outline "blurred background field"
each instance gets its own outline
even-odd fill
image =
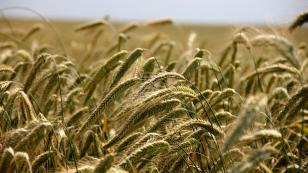
[[[130,33],[132,39],[127,42],[128,45],[132,45],[128,48],[134,48],[138,41],[136,35],[143,35],[149,39],[153,35],[160,33],[166,37],[165,39],[173,40],[179,43],[186,42],[190,34],[195,33],[197,37],[198,46],[210,50],[213,54],[218,55],[221,53],[224,48],[233,38],[234,33],[240,28],[254,25],[241,24],[237,25],[223,24],[182,24],[175,21],[175,25],[169,25],[155,28],[147,27],[140,27]],[[64,42],[66,46],[70,45],[87,40],[89,41],[95,37],[95,33],[91,32],[75,32],[74,29],[84,23],[90,21],[84,20],[64,20],[54,19],[47,22],[37,19],[29,19],[11,18],[6,21],[2,19],[0,21],[0,32],[2,32],[0,38],[7,40],[10,39],[5,33],[10,33],[17,36],[23,34],[32,27],[40,25],[43,29],[36,34],[35,38],[43,43],[53,45],[59,45],[59,41],[58,37]],[[269,33],[284,36],[290,39],[294,43],[298,45],[303,42],[308,42],[308,27],[297,28],[293,33],[288,33],[288,25],[276,26],[256,25],[258,26],[254,26],[260,30],[260,34],[265,33]],[[131,23],[137,23],[142,24],[143,21],[135,22],[137,21],[126,22],[112,21],[112,18],[110,22],[113,28],[105,27],[101,37],[98,41],[102,40],[106,41],[106,38],[111,37],[108,39],[114,39],[117,30],[121,29],[125,25]],[[72,56],[76,55],[80,56],[79,52],[73,52],[76,50],[68,48],[68,53]],[[107,48],[109,43],[108,41],[104,43]],[[56,33],[51,27],[52,25],[56,31]],[[94,21],[100,19],[98,18],[91,20]]]
[[[287,27],[294,19],[297,15],[308,9],[308,1],[295,0],[259,0],[247,1],[243,0],[227,1],[223,0],[215,1],[205,1],[199,0],[185,1],[181,0],[177,1],[173,0],[167,1],[159,0],[146,2],[141,0],[124,1],[101,1],[97,0],[83,1],[65,0],[67,1],[53,0],[42,1],[38,0],[27,1],[17,0],[1,0],[0,5],[1,13],[0,30],[4,32],[0,37],[5,37],[5,33],[24,31],[39,23],[44,25],[44,29],[38,33],[38,37],[46,44],[53,42],[60,42],[56,35],[67,45],[73,44],[88,37],[94,37],[91,33],[81,34],[73,31],[78,25],[86,21],[91,21],[108,16],[114,28],[104,29],[103,38],[112,37],[113,32],[124,24],[133,22],[140,23],[151,19],[170,18],[175,21],[175,25],[155,28],[140,27],[131,34],[133,39],[128,41],[132,48],[135,44],[134,35],[152,33],[165,33],[172,40],[181,42],[186,41],[191,33],[197,33],[197,38],[198,46],[209,50],[215,54],[219,54],[227,43],[233,39],[233,35],[237,29],[246,26],[255,26],[259,28],[264,32],[288,37],[291,41],[297,44],[308,41],[308,31],[307,27],[300,28],[291,34],[287,31]],[[42,20],[42,17],[51,21],[50,24],[56,28],[57,34],[52,30],[51,26]],[[73,50],[69,50],[72,56]]]

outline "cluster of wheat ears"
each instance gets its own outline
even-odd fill
[[[223,50],[220,56],[215,56],[209,51],[197,45],[198,35],[192,33],[184,43],[171,40],[166,34],[156,33],[151,35],[133,34],[136,30],[148,27],[158,30],[165,25],[173,25],[173,21],[169,19],[130,24],[116,30],[108,20],[104,18],[77,27],[74,32],[83,36],[88,41],[66,44],[60,41],[53,45],[38,42],[37,34],[45,28],[40,25],[35,25],[29,30],[1,33],[0,58],[0,172],[34,173],[41,172],[118,173],[123,172],[180,172],[201,173],[229,172],[233,173],[250,172],[305,172],[308,168],[308,123],[308,87],[307,82],[308,50],[305,44],[295,45],[288,38],[274,34],[270,34],[252,27],[246,27],[236,30],[233,37]],[[307,13],[298,17],[290,27],[290,32],[307,21]],[[85,56],[79,58],[77,53],[72,57],[66,53],[72,46]],[[113,35],[112,40],[99,37],[107,27]]]

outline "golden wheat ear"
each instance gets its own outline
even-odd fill
[[[141,132],[135,132],[131,134],[125,138],[123,140],[117,147],[116,150],[117,153],[119,153],[125,150],[130,147],[130,145],[143,135]]]
[[[239,117],[237,119],[232,129],[229,134],[224,141],[224,143],[222,147],[222,152],[224,153],[228,151],[240,138],[245,132],[246,129],[252,124],[254,119],[255,119],[258,109],[257,104],[257,100],[253,100],[256,98],[250,97],[245,106],[243,107]]]
[[[119,31],[119,33],[124,33],[125,34],[129,32],[133,32],[132,31],[137,29],[140,25],[141,24],[134,23],[130,23],[122,27]]]
[[[77,32],[87,30],[94,29],[98,27],[107,25],[107,21],[104,19],[98,19],[100,20],[92,21],[91,21],[87,23],[81,25],[75,28],[76,33]]]
[[[135,84],[140,81],[140,79],[134,78],[132,79],[130,79],[120,84],[116,87],[111,90],[102,100],[99,105],[88,118],[83,124],[79,130],[77,134],[79,135],[85,131],[88,128],[95,123],[96,123],[100,116],[102,116],[102,113],[118,96],[122,94]]]
[[[27,136],[23,137],[17,145],[16,144],[15,150],[18,151],[26,151],[30,149],[34,149],[33,147],[38,145],[46,136],[47,132],[50,131],[51,127],[51,124],[49,123],[41,123],[30,132]]]
[[[173,121],[175,119],[185,114],[187,114],[187,110],[183,108],[179,108],[172,110],[172,111],[164,116],[157,120],[155,124],[154,124],[149,128],[148,133],[151,132],[159,131],[159,129],[164,128],[168,123]]]
[[[202,58],[199,58],[197,57],[195,58],[189,62],[189,63],[182,73],[183,76],[188,80],[190,80],[192,77],[194,72],[197,72],[199,66],[202,60]]]
[[[89,108],[88,107],[84,107],[82,108],[81,108],[75,111],[67,121],[66,124],[67,128],[68,127],[72,126],[80,122],[80,119],[89,112]]]
[[[234,166],[232,170],[231,169],[231,173],[241,173],[246,172],[252,168],[253,168],[259,164],[260,162],[261,161],[267,158],[270,158],[271,155],[278,153],[278,152],[275,148],[271,147],[263,147],[265,148],[258,149],[254,151],[253,151],[246,156],[238,165]]]
[[[229,122],[234,120],[238,117],[229,112],[225,111],[222,111],[220,112],[215,113],[215,116],[211,116],[210,118],[213,123],[218,123],[215,121],[218,121],[220,125],[223,122]]]
[[[167,79],[180,79],[185,80],[185,77],[180,74],[179,74],[175,72],[163,72],[161,73],[160,73],[143,83],[141,87],[140,88],[139,94],[143,92],[147,87],[154,85],[154,83]]]
[[[225,99],[229,98],[235,95],[236,94],[240,95],[233,89],[229,88],[225,89],[221,92],[216,94],[218,94],[218,95],[214,97],[211,97],[209,100],[210,106],[213,107],[224,100]]]
[[[254,142],[258,140],[263,140],[267,139],[276,140],[274,139],[278,140],[281,139],[282,135],[281,134],[278,130],[272,129],[264,129],[255,132],[251,132],[253,133],[248,135],[242,136],[239,140],[240,142],[245,143],[250,143]]]
[[[45,63],[47,59],[50,55],[45,53],[41,54],[40,54],[34,63],[30,72],[27,78],[26,79],[24,86],[24,90],[26,94],[32,85],[35,79],[38,74],[38,72],[43,64]]]
[[[14,160],[14,154],[15,156],[14,150],[10,147],[8,148],[7,148],[3,151],[0,162],[0,172],[6,172],[9,168],[10,170],[10,166],[14,166],[10,163]]]
[[[153,73],[156,61],[155,57],[150,57],[152,58],[147,59],[142,68],[140,76],[143,79],[148,79],[152,74]]]
[[[298,69],[300,68],[300,64],[297,56],[295,52],[296,49],[295,48],[293,44],[285,37],[283,37],[278,35],[264,34],[260,34],[262,35],[258,35],[250,41],[253,46],[264,46],[268,45],[272,47],[278,51],[280,55],[281,55],[293,66]]]
[[[76,168],[75,170],[77,170],[73,173],[93,173],[94,168],[91,166],[84,166],[80,168]]]
[[[282,73],[284,72],[289,73],[293,75],[299,79],[300,79],[302,75],[299,70],[295,69],[297,68],[292,67],[282,64],[276,64],[272,65],[264,67],[258,69],[258,73],[264,77],[269,74],[274,73]],[[256,72],[253,72],[243,77],[242,81],[243,80],[248,80],[258,75]]]
[[[31,37],[37,33],[42,30],[43,26],[38,24],[33,26],[32,26],[28,32],[27,30],[27,33],[23,36],[21,40],[24,42],[25,41],[29,40],[30,38]]]
[[[168,18],[163,18],[165,19],[159,19],[148,21],[144,23],[144,26],[155,27],[153,26],[158,26],[169,25],[174,24],[174,21],[172,19]]]
[[[142,106],[134,112],[123,126],[119,132],[103,146],[106,149],[110,147],[121,140],[121,138],[125,137],[131,130],[136,129],[140,126],[140,122],[160,112],[165,111],[169,111],[180,103],[181,102],[177,99],[171,99],[161,102],[159,102],[151,106],[145,107],[146,106]]]
[[[157,141],[150,143],[146,144],[136,150],[120,162],[119,166],[126,170],[131,171],[136,167],[138,162],[143,158],[152,155],[156,155],[162,152],[167,151],[169,150],[170,146],[166,141],[160,140],[161,141]]]
[[[99,139],[98,135],[91,130],[88,130],[85,134],[85,142],[84,142],[82,147],[80,151],[80,158],[84,157],[86,153],[87,153],[91,146],[91,143],[93,147],[92,147],[94,151],[92,151],[93,155],[97,156],[98,157],[102,155],[102,152],[100,147],[101,143],[100,139]]]
[[[289,31],[292,32],[297,28],[302,26],[303,24],[308,22],[308,11],[307,11],[303,13],[298,16],[297,17],[292,23],[289,27]]]
[[[109,154],[105,156],[104,159],[101,160],[95,168],[93,172],[94,173],[106,173],[111,167],[113,163],[114,159],[114,155],[110,154]]]
[[[208,164],[211,165],[212,165],[211,170],[213,170],[213,172],[218,172],[221,168],[222,167],[227,163],[224,162],[232,159],[233,161],[237,161],[237,162],[242,160],[245,155],[240,149],[236,148],[232,149],[231,149],[223,154],[223,157],[216,161],[212,161]]]
[[[39,168],[45,164],[52,156],[55,153],[52,151],[47,151],[40,154],[41,155],[36,156],[32,162],[32,169],[33,173],[34,173],[38,172]]]
[[[16,172],[19,172],[32,173],[32,169],[28,154],[23,152],[17,152],[14,157],[14,159],[16,167]]]
[[[145,49],[140,48],[136,48],[138,49],[133,50],[128,56],[126,60],[124,60],[123,64],[120,66],[118,70],[114,76],[110,86],[110,88],[113,88],[120,80],[128,70],[133,64],[142,54],[144,50]]]
[[[14,69],[10,66],[5,64],[0,64],[0,73],[15,73]]]
[[[305,85],[294,94],[288,101],[283,108],[279,113],[276,119],[278,121],[283,121],[288,117],[290,117],[289,112],[293,107],[297,105],[297,109],[295,110],[301,110],[299,109],[305,105],[301,104],[296,104],[302,101],[303,102],[305,102],[305,100],[308,96],[308,85]]]
[[[99,68],[96,72],[92,74],[90,79],[89,77],[89,81],[87,81],[85,88],[85,99],[84,104],[85,102],[86,104],[93,94],[97,86],[103,79],[107,77],[110,72],[119,65],[120,65],[120,59],[121,61],[124,57],[124,56],[128,54],[128,52],[124,50],[121,51],[111,56],[109,60],[100,67]]]

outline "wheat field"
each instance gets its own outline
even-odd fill
[[[42,173],[46,172],[93,173],[157,172],[222,173],[269,173],[276,172],[293,173],[308,172],[308,98],[308,29],[300,26],[307,21],[307,12],[297,18],[289,27],[257,27],[249,26],[227,27],[216,26],[209,27],[180,25],[170,19],[162,19],[131,23],[113,23],[107,18],[85,22],[71,22],[27,21],[3,19],[0,22],[0,173]]]

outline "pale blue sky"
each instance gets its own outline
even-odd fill
[[[128,21],[135,20],[144,20],[156,18],[170,17],[178,22],[193,23],[220,24],[267,24],[287,24],[296,16],[301,12],[308,10],[308,0],[210,0],[126,0],[0,0],[0,8],[3,9],[7,7],[20,6],[30,8],[40,13],[50,19],[95,19],[109,14],[112,20]],[[5,16],[30,17],[36,17],[28,11],[16,10],[4,10]]]

